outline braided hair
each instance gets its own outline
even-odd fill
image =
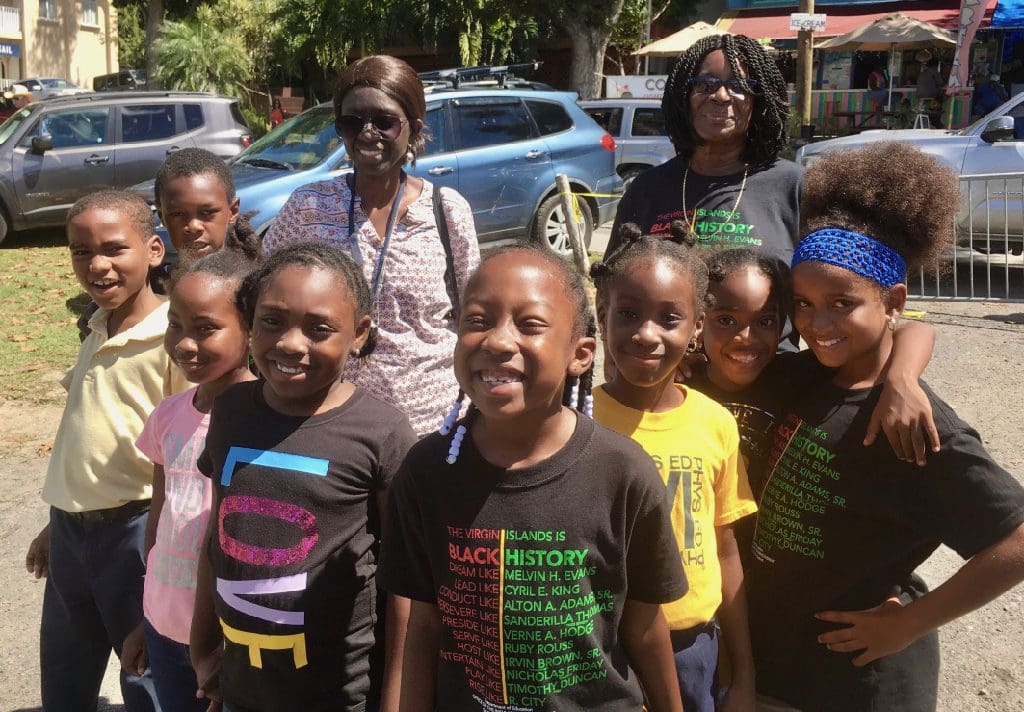
[[[709,279],[712,284],[720,284],[731,274],[747,268],[755,269],[768,279],[770,284],[769,301],[776,305],[781,319],[789,312],[791,296],[791,280],[788,266],[779,260],[751,248],[742,248],[725,248],[706,251],[704,257],[708,265]]]
[[[742,35],[723,34],[699,40],[680,56],[671,71],[666,82],[662,102],[667,131],[678,154],[688,162],[696,147],[704,143],[693,128],[689,99],[691,92],[690,81],[697,73],[705,57],[715,50],[722,50],[734,76],[742,80],[741,71],[751,83],[748,92],[754,102],[743,155],[744,162],[755,165],[775,158],[786,145],[789,102],[786,84],[775,63],[755,40]]]
[[[371,302],[370,290],[362,271],[345,250],[320,241],[311,240],[291,244],[276,251],[244,279],[238,291],[237,304],[249,327],[253,326],[256,305],[260,294],[270,279],[289,266],[297,266],[309,269],[323,269],[335,274],[347,291],[355,306],[355,317],[357,321],[370,314]],[[372,329],[370,335],[357,357],[362,359],[372,352],[376,342],[375,333]]]
[[[228,203],[232,203],[236,198],[236,189],[232,174],[225,161],[206,149],[194,148],[185,148],[171,154],[159,168],[154,185],[154,196],[157,209],[161,208],[162,196],[169,182],[178,178],[206,175],[211,175],[217,179],[223,187]],[[225,248],[239,252],[251,260],[259,258],[261,237],[252,226],[248,214],[238,216],[237,220],[228,226],[223,244]]]
[[[619,229],[619,244],[604,260],[593,264],[590,273],[597,288],[597,299],[603,304],[607,302],[610,286],[616,276],[627,271],[630,265],[639,260],[651,257],[662,257],[674,263],[680,273],[688,278],[694,289],[695,307],[699,309],[710,305],[708,266],[695,247],[696,239],[685,222],[676,220],[671,223],[669,237],[644,235],[636,223],[623,223]]]
[[[591,338],[596,336],[597,326],[590,303],[584,277],[566,261],[545,247],[528,243],[518,243],[488,251],[481,259],[477,272],[488,262],[502,255],[513,253],[525,253],[547,264],[558,279],[574,307],[573,327],[572,338],[586,337]],[[455,464],[464,438],[478,411],[471,404],[462,422],[457,421],[466,394],[460,390],[455,403],[438,432],[445,436],[455,428],[446,459],[449,464]],[[592,417],[593,407],[593,398],[592,394],[594,361],[580,377],[568,378],[564,386],[562,404]],[[471,283],[475,277],[476,272],[470,278]],[[468,288],[462,295],[468,294]]]

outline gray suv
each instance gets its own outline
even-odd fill
[[[142,92],[134,91],[61,97],[33,103],[12,115],[0,128],[0,243],[11,230],[62,225],[68,209],[79,197],[104,187],[127,187],[154,177],[161,163],[174,151],[188,147],[203,147],[226,159],[235,155],[251,143],[250,131],[235,99],[193,92]]]
[[[667,134],[660,99],[603,99],[579,102],[580,106],[603,128],[614,138],[616,146],[616,169],[626,186],[638,175],[648,168],[664,163],[677,154]]]

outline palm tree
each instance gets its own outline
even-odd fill
[[[220,29],[209,6],[199,6],[194,20],[166,21],[161,26],[160,35],[153,47],[157,60],[157,74],[163,86],[169,89],[210,92],[234,96],[243,96],[243,85],[252,78],[252,63],[241,38],[234,34]]]

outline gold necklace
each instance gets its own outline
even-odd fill
[[[735,215],[744,192],[748,177],[749,167],[745,163],[743,176],[738,194],[729,215],[724,222],[719,222],[718,227],[713,233],[701,236],[701,240],[707,240],[714,237],[719,234],[724,226],[730,223]],[[688,163],[684,171],[684,175],[682,185],[682,204],[684,218],[687,211],[686,201],[687,187],[687,180],[689,169]],[[695,207],[690,225],[690,231],[696,237],[695,227],[697,207]]]

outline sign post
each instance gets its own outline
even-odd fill
[[[812,139],[813,128],[810,124],[811,106],[811,90],[813,78],[813,31],[824,31],[826,16],[822,14],[814,14],[814,0],[800,0],[799,5],[800,12],[790,14],[790,29],[798,31],[797,90],[797,108],[801,121],[801,138]]]

